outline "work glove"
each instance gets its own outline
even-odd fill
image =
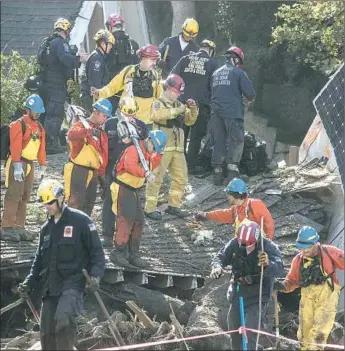
[[[223,269],[221,268],[223,267],[214,267],[214,269],[213,267],[210,275],[210,278],[214,279],[218,279],[222,274]]]
[[[155,175],[152,172],[148,171],[147,173],[146,171],[145,177],[147,181],[147,183],[154,183],[156,179]]]
[[[269,265],[269,260],[268,256],[266,252],[261,251],[258,255],[259,260],[259,264],[257,265],[263,265],[264,267]]]
[[[106,188],[106,184],[105,177],[103,176],[98,176],[99,184],[102,191],[101,195],[101,199],[104,200],[105,196]]]
[[[89,55],[85,53],[81,53],[79,56],[80,58],[80,62],[82,63],[86,63],[89,57]]]
[[[24,181],[25,177],[24,170],[23,172],[22,162],[13,162],[14,172],[14,180],[17,181],[21,182]]]
[[[189,107],[194,107],[198,105],[196,103],[195,100],[191,99],[188,99],[186,102],[186,105]]]
[[[200,211],[195,214],[195,219],[198,221],[203,221],[207,220],[207,214],[206,212],[202,212]]]
[[[91,87],[90,90],[92,96],[97,100],[98,100],[99,96],[99,91],[101,90],[94,87]]]
[[[74,80],[73,79],[69,79],[67,82],[67,94],[69,95],[73,94],[76,88],[76,84]]]
[[[285,286],[285,281],[281,281],[277,280],[274,283],[274,290],[279,291],[285,291],[286,287]]]
[[[40,165],[40,169],[38,174],[38,178],[39,182],[41,182],[45,176],[46,172],[47,166],[43,165]]]
[[[91,276],[90,278],[91,282],[89,283],[87,280],[86,285],[86,289],[90,290],[90,291],[94,292],[98,290],[100,286],[100,277],[95,277]]]
[[[31,290],[29,286],[27,285],[29,284],[24,283],[20,283],[18,287],[18,293],[20,297],[24,299],[28,297],[29,293]]]

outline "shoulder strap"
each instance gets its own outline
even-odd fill
[[[19,118],[20,124],[21,122],[22,130],[22,131],[23,136],[26,131],[26,125],[25,121],[21,118]]]
[[[124,82],[126,77],[128,73],[132,68],[136,66],[137,65],[131,65],[127,66],[127,68],[124,73],[123,78],[123,82]]]
[[[156,99],[158,100],[162,103],[165,108],[169,108],[166,103],[165,101],[164,101],[160,98]]]
[[[332,264],[333,272],[331,273],[334,273],[335,269],[336,268],[333,260],[331,256],[328,251],[324,246],[320,245],[322,250],[323,251],[324,251],[329,258]],[[321,258],[322,260],[322,255]]]

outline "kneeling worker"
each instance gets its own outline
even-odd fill
[[[70,152],[69,161],[64,167],[64,177],[66,192],[66,199],[70,207],[82,210],[86,214],[91,215],[96,198],[98,180],[97,176],[104,177],[108,159],[108,137],[101,127],[107,118],[111,118],[112,106],[109,100],[104,99],[96,101],[93,105],[93,112],[91,116],[88,120],[80,120],[76,122],[68,132],[67,136],[70,146]]]
[[[275,284],[275,289],[288,293],[293,291],[297,288],[301,287],[301,297],[299,313],[299,328],[297,334],[298,340],[302,343],[301,350],[322,350],[325,348],[321,345],[326,343],[333,326],[335,320],[341,288],[335,270],[338,269],[344,271],[344,251],[333,246],[327,245],[321,245],[319,241],[319,235],[315,229],[309,226],[305,226],[300,229],[296,242],[296,247],[302,251],[296,255],[292,261],[290,270],[283,283],[278,281]]]
[[[43,292],[40,322],[40,335],[42,350],[73,350],[76,341],[77,329],[76,317],[83,312],[83,299],[85,286],[93,291],[98,289],[100,278],[104,275],[105,263],[105,257],[101,242],[94,222],[86,215],[80,211],[66,206],[64,202],[64,187],[56,180],[45,180],[40,185],[37,193],[38,201],[43,203],[50,217],[41,229],[39,242],[35,257],[29,275],[19,286],[18,292],[23,299],[33,290],[37,289],[42,282]],[[82,272],[83,268],[87,270],[91,278],[91,284],[86,284],[85,278]]]
[[[159,166],[167,140],[167,135],[162,131],[158,130],[149,132],[148,138],[143,141],[139,141],[139,145],[149,170],[145,172],[143,165],[135,145],[131,145],[125,150],[116,166],[116,170],[115,179],[111,186],[113,205],[112,209],[116,216],[116,230],[114,236],[115,249],[111,254],[111,259],[122,266],[130,264],[140,267],[146,266],[146,263],[139,256],[139,250],[140,242],[143,230],[144,218],[143,210],[138,195],[138,189],[142,187],[146,179],[149,184],[155,181],[155,175],[150,172]]]
[[[245,221],[253,221],[260,225],[262,216],[264,221],[263,226],[264,233],[266,238],[273,240],[274,236],[274,222],[272,217],[264,202],[258,199],[253,199],[248,197],[248,189],[246,184],[240,179],[236,178],[229,182],[229,183],[225,190],[227,194],[230,207],[229,209],[224,209],[207,212],[198,212],[195,216],[197,220],[211,220],[222,223],[235,224],[235,234],[237,237],[239,225]]]

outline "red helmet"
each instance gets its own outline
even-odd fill
[[[137,55],[141,58],[147,58],[160,59],[161,55],[158,49],[155,45],[151,44],[148,44],[146,45],[137,51]]]
[[[248,247],[255,245],[260,235],[260,226],[256,223],[252,221],[246,220],[239,226],[237,233],[237,238],[239,245],[244,245]]]
[[[242,50],[242,49],[239,48],[235,46],[234,46],[230,48],[225,52],[225,55],[230,55],[228,54],[234,53],[240,58],[243,63],[244,59],[244,54]]]
[[[109,15],[108,19],[105,24],[107,26],[114,27],[118,24],[120,24],[122,27],[124,23],[124,19],[119,15],[115,14],[110,14],[112,15]]]
[[[167,89],[173,90],[175,92],[180,94],[183,93],[185,85],[184,80],[178,75],[174,74],[170,74],[163,83],[164,88]]]

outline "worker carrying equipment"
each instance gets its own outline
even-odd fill
[[[40,230],[38,247],[28,276],[19,286],[18,292],[22,298],[34,290],[42,288],[42,300],[40,330],[40,335],[42,350],[73,350],[76,341],[77,331],[76,317],[83,313],[83,300],[86,283],[82,270],[87,269],[93,283],[87,287],[96,290],[104,273],[105,265],[105,256],[96,226],[89,216],[82,212],[68,207],[64,202],[64,188],[60,182],[50,179],[42,181],[37,192],[37,201],[42,203],[50,218],[43,225]]]
[[[159,50],[161,54],[162,58],[159,64],[162,70],[162,78],[166,78],[171,72],[173,68],[183,56],[187,55],[194,52],[198,52],[199,47],[194,41],[197,36],[199,31],[199,27],[198,23],[195,19],[191,18],[187,18],[184,22],[181,29],[181,34],[174,36],[165,38],[159,46]]]
[[[5,164],[5,185],[7,189],[4,200],[4,208],[2,220],[2,230],[1,235],[3,239],[14,240],[19,241],[18,235],[26,235],[25,225],[27,204],[30,198],[34,180],[34,160],[38,161],[40,169],[38,176],[40,182],[43,178],[47,169],[45,143],[45,132],[43,127],[37,120],[45,110],[42,99],[36,94],[29,95],[24,104],[26,112],[22,117],[12,123],[8,126],[3,126],[7,131],[9,135],[9,155]]]
[[[198,113],[198,108],[194,100],[190,99],[184,104],[178,101],[177,99],[184,89],[184,81],[179,75],[172,74],[163,82],[163,92],[160,98],[155,100],[152,106],[151,115],[154,130],[163,130],[167,135],[168,139],[164,154],[159,167],[155,171],[156,181],[146,187],[146,192],[145,215],[149,218],[155,220],[161,220],[161,213],[157,210],[158,194],[167,170],[169,170],[171,178],[171,184],[169,192],[168,208],[165,212],[176,216],[183,217],[188,216],[188,212],[181,209],[181,201],[188,178],[186,161],[184,153],[184,136],[183,125],[193,125],[197,119]]]
[[[70,207],[82,210],[90,216],[95,202],[98,182],[98,175],[102,179],[105,175],[105,169],[107,165],[108,157],[108,137],[101,127],[107,118],[111,118],[112,105],[108,99],[97,100],[93,105],[93,112],[90,118],[86,120],[85,118],[79,116],[79,121],[76,122],[67,133],[67,138],[70,148],[69,162],[64,165],[64,177],[66,193],[66,199]]]
[[[334,246],[320,244],[319,239],[319,235],[313,227],[305,226],[300,229],[296,242],[296,247],[302,251],[293,258],[289,272],[283,282],[278,281],[275,285],[275,289],[288,293],[293,291],[297,288],[301,287],[301,297],[299,313],[299,328],[297,334],[298,340],[302,343],[301,350],[323,350],[324,347],[312,344],[325,344],[332,329],[336,315],[341,288],[335,269],[344,270],[344,251]]]
[[[272,240],[274,239],[274,222],[272,217],[264,202],[258,199],[253,199],[248,197],[248,190],[247,186],[243,180],[236,178],[229,182],[229,183],[225,190],[227,194],[230,207],[229,209],[225,209],[206,212],[198,212],[195,216],[197,220],[212,220],[217,222],[234,224],[235,228],[235,234],[237,237],[239,232],[238,229],[240,224],[249,220],[255,222],[259,225],[261,225],[261,218],[264,217],[264,227],[263,229],[266,237]]]
[[[163,131],[158,130],[149,132],[148,138],[143,141],[139,141],[139,145],[146,161],[149,166],[149,171],[145,171],[143,166],[139,158],[138,151],[134,144],[125,149],[116,166],[115,179],[111,186],[112,199],[113,203],[113,211],[116,215],[116,230],[114,234],[114,240],[115,250],[110,254],[110,259],[121,266],[125,266],[130,264],[141,267],[146,266],[146,262],[139,257],[139,250],[142,233],[143,232],[144,216],[142,206],[139,199],[138,189],[142,187],[146,180],[149,184],[155,181],[155,177],[152,171],[157,168],[161,160],[164,149],[167,142],[167,136]]]
[[[272,294],[274,280],[282,275],[284,271],[281,253],[277,246],[269,239],[263,238],[263,249],[260,243],[260,227],[257,223],[250,221],[242,223],[238,229],[238,236],[230,240],[217,254],[212,263],[211,278],[218,278],[222,275],[224,267],[231,266],[231,278],[227,296],[230,306],[228,314],[228,330],[237,330],[241,325],[240,321],[239,300],[239,296],[243,297],[245,310],[246,323],[246,327],[253,329],[257,329],[259,317],[265,320],[266,308]],[[231,335],[231,350],[242,350],[241,334],[235,333]],[[261,265],[263,265],[264,269],[262,291],[262,308],[263,314],[259,316],[260,277]],[[247,331],[248,343],[248,350],[255,350],[256,334],[251,332]]]
[[[135,99],[139,108],[136,117],[150,126],[152,122],[150,119],[150,110],[153,100],[160,95],[161,89],[160,80],[156,71],[156,62],[160,59],[160,54],[156,46],[151,44],[148,44],[137,51],[137,53],[140,58],[139,64],[126,66],[124,69],[111,80],[109,84],[100,89],[91,89],[93,95],[97,98],[108,98],[122,91],[122,97],[129,96]]]

